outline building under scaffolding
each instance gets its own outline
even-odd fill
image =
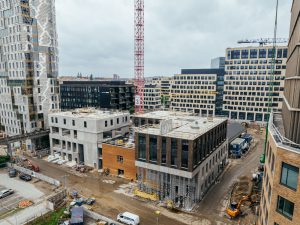
[[[191,210],[195,204],[201,200],[209,188],[215,181],[217,177],[221,172],[226,164],[228,149],[228,145],[226,137],[227,127],[227,120],[223,118],[204,118],[193,116],[170,113],[167,121],[163,117],[156,123],[146,124],[140,128],[136,128],[135,136],[136,150],[136,161],[139,189],[144,192],[151,194],[156,194],[161,201],[171,201],[177,207],[187,210]],[[143,118],[154,119],[153,113],[143,114]],[[162,115],[161,112],[153,112],[157,115]]]

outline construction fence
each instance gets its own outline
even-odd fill
[[[14,164],[11,164],[11,168],[12,167],[18,171],[22,173],[24,173],[31,176],[44,181],[50,184],[54,185],[58,187],[62,184],[59,183],[61,182],[57,180],[47,176],[40,173],[35,172],[31,170],[18,166]]]

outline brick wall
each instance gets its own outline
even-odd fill
[[[107,144],[102,144],[103,165],[103,169],[109,168],[110,172],[111,175],[118,176],[118,170],[124,170],[124,177],[127,179],[131,179],[135,180],[136,178],[135,156],[135,149],[133,148],[129,148]],[[123,157],[123,161],[122,163],[117,161],[117,157],[118,155]]]

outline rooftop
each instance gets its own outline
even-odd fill
[[[135,114],[134,117],[139,118],[157,119],[162,120],[166,120],[170,118],[171,117],[177,117],[190,116],[193,114],[184,112],[166,111],[152,111],[154,112],[149,112],[141,114]]]
[[[60,116],[72,118],[81,118],[98,119],[112,118],[112,117],[129,115],[129,113],[128,112],[116,111],[108,111],[98,110],[91,108],[80,108],[82,109],[77,109],[69,111],[63,111],[53,112],[49,115],[52,116]]]
[[[119,137],[105,141],[106,142],[101,142],[103,143],[116,146],[130,149],[135,149],[135,147],[134,138],[132,137],[121,136]]]
[[[228,119],[222,118],[212,117],[210,118],[194,116],[189,116],[185,114],[173,114],[173,115],[162,113],[161,115],[157,114],[152,115],[158,116],[161,120],[160,124],[148,125],[136,128],[136,132],[143,133],[153,135],[159,135],[167,137],[184,139],[189,140],[193,140],[212,129],[213,128],[226,121]],[[157,112],[151,112],[154,113],[159,113]]]

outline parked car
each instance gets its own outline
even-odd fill
[[[13,168],[10,168],[8,172],[9,177],[16,177],[17,175],[17,170]]]
[[[22,180],[27,181],[25,182],[30,181],[32,180],[32,177],[29,175],[23,173],[19,175],[19,178]]]
[[[117,219],[117,221],[130,225],[139,225],[140,223],[140,221],[139,216],[128,212],[126,212],[118,214]]]
[[[6,189],[8,190],[4,190],[0,191],[0,198],[3,198],[8,196],[14,193],[15,192],[11,189]]]

